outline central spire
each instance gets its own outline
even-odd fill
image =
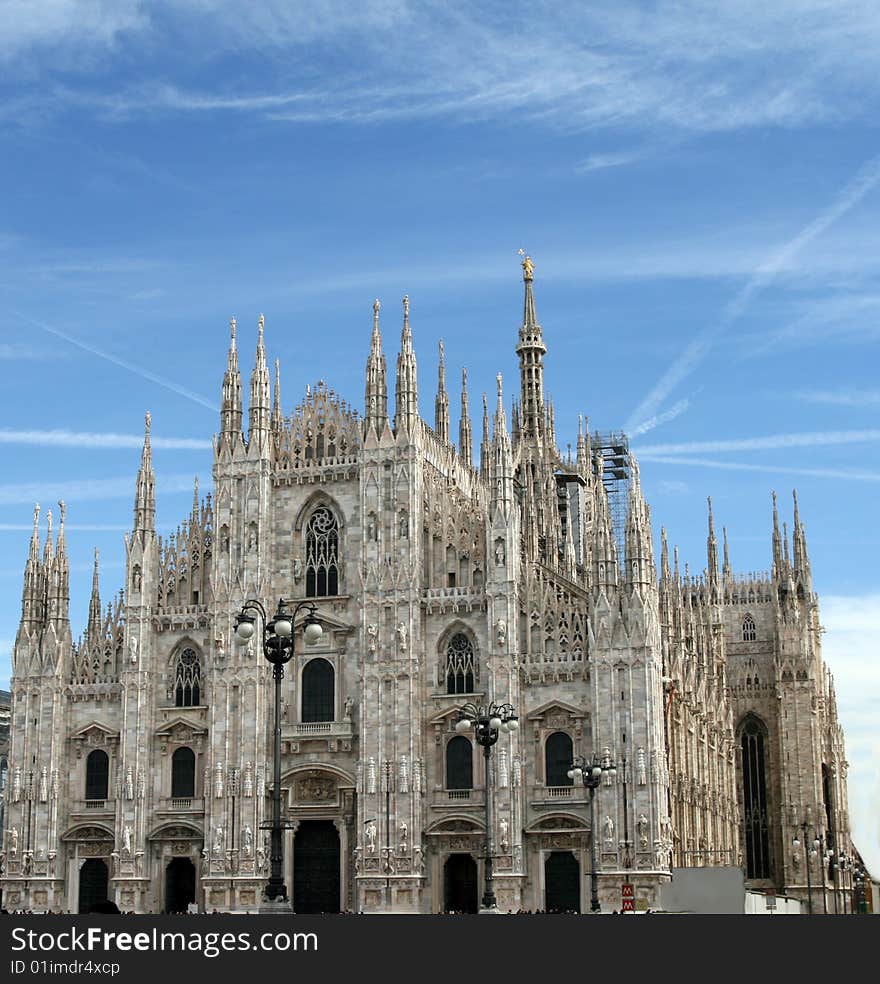
[[[373,323],[370,352],[366,366],[366,378],[365,409],[367,426],[374,425],[377,436],[381,436],[387,419],[387,398],[386,361],[383,353],[379,314],[381,306],[379,299],[375,299],[373,306]]]
[[[521,383],[521,433],[523,438],[540,439],[543,435],[545,424],[545,413],[543,387],[543,357],[547,350],[537,318],[533,291],[534,265],[530,257],[520,250],[520,254],[525,256],[522,263],[525,292],[523,322],[519,332],[519,342],[516,348],[520,361]]]
[[[400,351],[397,363],[395,431],[405,430],[408,434],[412,434],[419,418],[417,383],[417,368],[412,335],[409,323],[409,297],[403,296],[403,322]]]

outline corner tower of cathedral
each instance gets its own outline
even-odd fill
[[[56,542],[49,527],[41,553],[38,506],[24,574],[21,621],[14,648],[12,729],[2,887],[7,907],[82,911],[106,896],[128,911],[176,911],[194,902],[206,910],[257,910],[269,873],[273,697],[270,671],[256,644],[233,644],[234,613],[251,597],[271,611],[279,598],[314,600],[324,631],[317,644],[298,643],[283,683],[281,728],[285,879],[295,912],[476,911],[484,875],[487,804],[490,795],[495,892],[500,910],[587,910],[593,853],[602,908],[618,908],[624,883],[652,909],[675,867],[740,866],[749,885],[807,897],[806,870],[791,841],[805,823],[839,853],[850,853],[844,747],[831,678],[824,664],[805,533],[795,499],[791,550],[773,497],[770,574],[734,575],[725,533],[721,564],[710,501],[706,568],[694,577],[662,535],[658,572],[651,519],[634,457],[624,460],[625,484],[607,471],[600,440],[579,420],[576,457],[560,455],[544,377],[545,344],[534,295],[534,263],[523,259],[524,310],[516,346],[521,375],[509,427],[502,378],[483,406],[479,466],[475,468],[466,372],[463,367],[458,445],[453,444],[442,341],[433,428],[419,416],[415,317],[404,297],[392,416],[378,300],[374,303],[362,416],[321,380],[286,414],[277,361],[272,394],[266,347],[272,329],[259,317],[245,434],[236,322],[232,318],[218,433],[214,439],[212,496],[194,491],[192,510],[168,539],[158,536],[148,413],[122,591],[102,609],[97,554],[85,634],[71,638],[63,502]],[[461,704],[512,703],[522,726],[501,736],[487,761],[471,736],[454,730]],[[577,755],[611,762],[593,799],[568,774]],[[814,867],[811,884],[814,906],[834,897],[834,872]]]

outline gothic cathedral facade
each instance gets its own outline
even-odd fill
[[[13,710],[1,872],[5,907],[80,912],[104,897],[137,912],[175,911],[195,902],[202,910],[254,911],[267,881],[273,750],[273,683],[257,639],[236,645],[235,616],[246,599],[257,598],[272,612],[278,599],[312,598],[324,631],[318,643],[305,646],[300,625],[282,688],[281,731],[284,876],[295,912],[476,911],[489,839],[499,910],[589,910],[593,858],[602,908],[619,908],[623,883],[654,909],[675,867],[739,866],[750,885],[805,899],[809,885],[817,905],[837,887],[835,866],[793,847],[794,838],[849,854],[845,753],[831,678],[822,660],[819,618],[804,533],[795,502],[791,547],[772,503],[772,572],[743,578],[731,570],[726,539],[720,559],[710,506],[706,568],[696,577],[670,559],[664,530],[658,571],[651,522],[633,456],[626,458],[623,509],[615,517],[603,449],[581,425],[575,455],[557,451],[553,408],[544,391],[544,337],[536,315],[531,260],[525,258],[524,315],[519,334],[520,390],[508,428],[500,375],[493,414],[484,396],[477,467],[464,371],[457,446],[452,439],[442,346],[433,429],[419,416],[416,360],[406,298],[392,418],[376,301],[363,417],[320,382],[288,417],[282,414],[278,363],[272,399],[261,317],[245,433],[234,320],[213,459],[213,495],[194,498],[191,514],[169,539],[158,538],[148,416],[123,588],[106,609],[100,602],[97,555],[86,633],[71,637],[64,504],[41,549],[37,511],[24,580],[21,622],[13,652]],[[521,726],[501,735],[490,756],[455,727],[462,704],[511,703]],[[594,794],[570,775],[576,755],[609,764]]]

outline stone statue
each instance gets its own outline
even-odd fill
[[[250,826],[246,825],[244,829],[244,855],[247,859],[251,857],[253,849],[253,834]]]
[[[375,820],[369,820],[365,826],[365,835],[367,846],[367,850],[371,853],[375,853],[376,844],[377,828]]]
[[[215,829],[215,834],[213,848],[214,857],[221,857],[223,852],[223,827],[218,825]]]
[[[15,857],[17,855],[19,834],[17,827],[13,827],[6,831],[9,835],[9,853],[11,857]]]
[[[637,751],[637,764],[636,768],[637,772],[637,783],[642,786],[646,784],[647,779],[646,770],[646,759],[644,747],[639,747]]]
[[[505,550],[503,541],[499,539],[496,541],[495,552],[495,561],[497,566],[503,566],[505,562]]]
[[[293,575],[294,581],[298,583],[302,577],[303,567],[301,559],[297,557],[293,562]]]
[[[610,815],[606,815],[604,822],[604,837],[606,845],[613,846],[614,830],[614,822]]]
[[[642,813],[637,819],[636,826],[639,837],[639,845],[641,850],[647,849],[648,845],[648,834],[647,836],[648,821],[647,817]]]
[[[375,653],[377,648],[378,624],[372,623],[367,626],[368,642],[368,648],[370,653]]]
[[[132,635],[129,639],[129,650],[130,662],[133,664],[137,663],[138,639]]]
[[[507,625],[505,619],[501,618],[496,623],[496,638],[498,647],[503,648],[506,642]]]
[[[408,826],[406,821],[401,821],[399,828],[400,838],[400,852],[405,853],[408,849]]]
[[[127,855],[131,855],[131,847],[132,829],[130,825],[126,825],[123,832],[123,852]]]
[[[248,761],[245,766],[243,781],[243,793],[246,798],[251,798],[253,795],[253,783],[252,766],[250,761]]]
[[[343,718],[346,720],[351,720],[352,716],[353,704],[353,699],[349,696],[345,698],[343,712]]]
[[[407,648],[407,625],[402,621],[397,624],[397,633],[400,651],[405,652]]]
[[[506,818],[502,817],[499,824],[500,830],[500,847],[505,853],[509,847],[509,823]]]

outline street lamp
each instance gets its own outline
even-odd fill
[[[493,883],[493,840],[492,793],[490,759],[491,750],[497,741],[501,732],[514,732],[519,726],[518,718],[512,705],[508,703],[498,704],[493,702],[488,705],[477,705],[469,702],[458,708],[459,718],[454,729],[462,734],[474,729],[476,739],[483,749],[486,781],[485,788],[485,824],[486,830],[485,853],[485,886],[481,904],[483,911],[494,911],[497,907]]]
[[[853,900],[854,904],[854,912],[859,913],[867,912],[865,884],[866,874],[862,865],[857,862],[854,866],[854,896]]]
[[[270,875],[265,897],[271,902],[288,900],[283,875],[283,849],[281,807],[281,681],[284,675],[284,666],[294,655],[294,627],[296,614],[304,607],[307,611],[304,623],[303,636],[307,644],[313,644],[321,638],[323,631],[316,614],[316,606],[310,602],[299,601],[290,612],[283,598],[278,601],[277,611],[270,620],[263,605],[257,599],[249,599],[243,605],[235,620],[235,632],[239,644],[247,644],[254,634],[257,614],[262,618],[262,645],[264,657],[272,664],[275,687],[274,726],[274,774],[272,819],[270,825]]]
[[[813,915],[812,891],[810,871],[810,862],[818,856],[819,850],[821,843],[819,839],[815,838],[812,843],[812,849],[808,849],[807,845],[808,837],[808,832],[811,828],[808,822],[804,821],[800,826],[804,836],[804,856],[807,879],[808,903],[808,913]],[[794,848],[797,849],[802,845],[796,834],[792,842]]]
[[[590,801],[590,815],[591,895],[591,912],[596,913],[602,911],[598,896],[598,884],[596,850],[597,823],[595,813],[595,791],[599,786],[603,773],[612,778],[617,774],[616,766],[607,753],[602,756],[594,755],[590,758],[583,756],[575,756],[571,768],[566,775],[576,782],[582,782],[584,788],[589,789]]]

